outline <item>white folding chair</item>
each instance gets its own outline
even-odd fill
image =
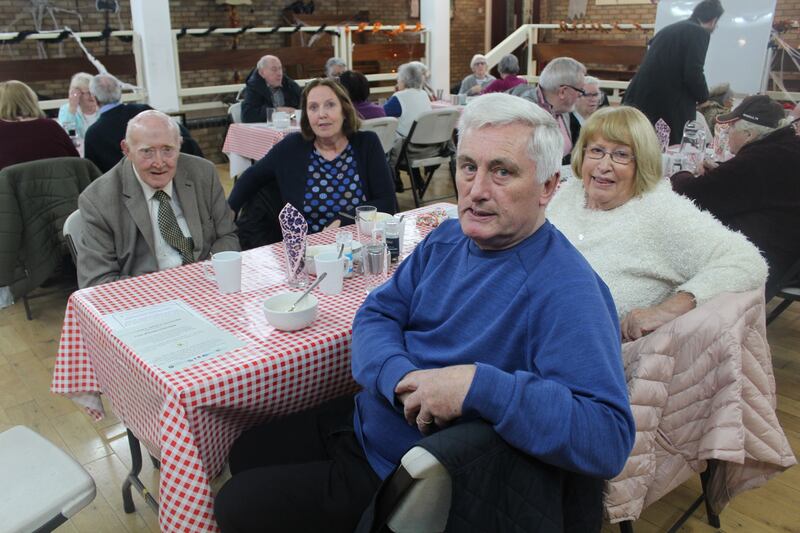
[[[242,103],[237,101],[236,103],[230,105],[228,109],[228,114],[230,115],[232,123],[241,123],[242,121],[241,107]]]
[[[405,470],[413,481],[405,494],[389,516],[387,522],[388,529],[395,533],[439,533],[445,530],[451,503],[452,491],[451,477],[445,468],[430,452],[419,446],[414,446],[401,458],[401,468]]]
[[[444,108],[423,112],[411,126],[408,136],[404,139],[394,172],[399,176],[400,170],[405,170],[410,175],[411,187],[416,207],[419,207],[423,197],[431,182],[436,169],[441,164],[448,163],[454,190],[456,189],[455,176],[455,152],[451,142],[461,114],[457,108]],[[415,178],[415,173],[419,173],[419,179]]]
[[[374,131],[378,136],[384,151],[387,155],[394,145],[398,121],[397,117],[381,117],[372,119],[362,120],[360,130],[365,131]]]
[[[76,210],[68,216],[63,225],[63,234],[66,240],[73,262],[77,267],[77,261],[78,257],[77,250],[75,243],[80,239],[84,226],[84,222],[80,210]]]
[[[0,433],[0,478],[3,482],[0,486],[0,530],[14,532],[50,532],[73,516],[95,498],[96,490],[94,480],[77,461],[49,441],[25,426],[16,426]]]

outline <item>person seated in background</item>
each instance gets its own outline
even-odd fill
[[[326,78],[337,80],[347,69],[346,63],[340,58],[336,57],[330,57],[326,62],[324,68]]]
[[[89,73],[79,72],[71,78],[68,97],[68,102],[59,107],[58,122],[68,131],[73,128],[79,137],[84,138],[87,130],[96,120],[99,116],[97,103],[89,88],[92,78]]]
[[[56,121],[45,117],[39,106],[37,97],[31,88],[24,83],[16,80],[0,81],[0,169],[13,164],[56,157],[79,157],[78,152],[68,135]]]
[[[721,293],[751,290],[763,286],[767,273],[766,263],[757,250],[745,237],[726,228],[708,212],[702,211],[689,200],[672,191],[669,183],[662,178],[661,148],[653,127],[643,113],[630,106],[604,108],[595,112],[584,125],[572,155],[572,170],[576,178],[565,181],[548,208],[548,218],[576,247],[609,286],[621,321],[622,336],[625,341],[637,339]]]
[[[787,127],[783,107],[766,95],[748,96],[733,112],[716,116],[719,122],[728,125],[730,150],[736,156],[718,166],[711,164],[702,169],[698,178],[688,172],[680,172],[671,177],[672,187],[678,193],[692,200],[700,208],[708,211],[728,227],[743,234],[761,250],[770,269],[766,287],[767,301],[777,293],[781,281],[792,265],[800,259],[800,182],[797,178],[797,170],[800,166],[800,140],[791,127]]]
[[[436,97],[435,92],[431,84],[431,75],[427,65],[420,61],[412,61],[408,63],[412,65],[420,71],[422,78],[422,84],[421,88],[425,91],[431,101],[435,101]]]
[[[582,126],[585,122],[598,108],[604,94],[599,87],[600,80],[593,76],[584,76],[583,92],[576,101],[573,109],[570,114],[570,123],[569,123],[572,146],[577,140]]]
[[[278,143],[259,161],[244,172],[237,181],[228,199],[231,208],[237,213],[245,206],[245,211],[237,222],[242,243],[246,249],[282,239],[277,215],[284,204],[290,203],[306,218],[309,233],[319,232],[329,226],[352,223],[352,219],[339,214],[353,215],[359,205],[373,205],[381,212],[393,213],[397,210],[394,188],[384,152],[377,134],[370,131],[359,131],[360,121],[350,99],[341,84],[329,79],[316,79],[306,85],[301,97],[301,132],[291,133]]]
[[[90,184],[79,196],[78,205],[85,224],[76,246],[78,253],[77,270],[79,287],[83,288],[208,259],[212,253],[240,249],[233,220],[233,214],[227,205],[215,166],[210,162],[201,158],[180,153],[181,136],[177,125],[166,114],[149,109],[129,120],[122,148],[125,156],[121,163]]]
[[[369,82],[364,74],[356,71],[345,71],[339,76],[338,81],[346,90],[360,118],[365,120],[375,118],[386,117],[383,107],[374,103],[369,100],[370,92],[370,87]]]
[[[479,95],[484,88],[496,78],[488,72],[488,65],[486,57],[482,54],[476,54],[471,58],[470,66],[472,73],[464,78],[459,89],[458,94],[464,94],[470,96],[474,96]]]
[[[603,481],[620,472],[632,448],[635,432],[622,365],[618,323],[609,289],[570,243],[545,218],[544,209],[556,189],[563,141],[554,119],[529,101],[502,94],[480,97],[466,107],[461,118],[457,178],[459,220],[446,220],[425,238],[385,284],[370,293],[353,320],[352,370],[362,392],[327,402],[317,409],[271,421],[243,433],[233,445],[229,461],[232,477],[216,496],[215,514],[222,533],[271,530],[305,532],[352,532],[381,482],[390,475],[404,454],[425,436],[453,425],[476,424],[497,443],[490,454],[463,458],[458,472],[482,476],[479,512],[501,499],[498,480],[510,475],[505,457],[523,457],[526,485],[516,493],[546,515],[541,524],[564,520],[568,531],[601,531]],[[452,508],[470,507],[454,490]],[[513,524],[518,510],[505,507],[502,514]],[[488,469],[474,467],[491,458],[496,459]],[[484,531],[502,531],[498,521]]]
[[[259,59],[255,69],[248,75],[243,92],[243,100],[241,108],[243,122],[248,123],[267,122],[266,111],[269,108],[290,113],[299,107],[301,90],[296,82],[284,74],[280,59],[272,55],[266,55]]]
[[[497,66],[498,72],[501,78],[493,80],[482,89],[481,94],[486,94],[496,92],[507,92],[518,86],[527,84],[526,80],[518,76],[520,69],[517,57],[511,54],[507,54],[501,58]]]
[[[109,74],[98,74],[90,81],[90,91],[100,107],[99,111],[100,117],[87,129],[84,141],[85,157],[95,163],[99,170],[104,173],[110,171],[123,157],[123,150],[120,145],[125,136],[128,121],[145,110],[153,110],[148,104],[122,103],[122,86],[120,81],[115,77]],[[178,125],[183,140],[179,150],[185,153],[202,157],[202,150],[185,127]]]
[[[709,99],[698,105],[697,109],[703,116],[710,131],[713,133],[716,122],[716,118],[720,115],[730,113],[733,101],[733,93],[728,82],[712,87],[709,91]]]
[[[397,90],[383,106],[386,116],[398,117],[398,124],[395,144],[390,153],[390,166],[394,167],[400,154],[403,142],[408,135],[413,124],[421,114],[432,109],[430,98],[423,88],[425,82],[423,70],[419,66],[417,61],[401,65],[398,69],[397,78]]]

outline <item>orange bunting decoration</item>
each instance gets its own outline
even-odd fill
[[[373,25],[372,33],[377,33],[381,31],[382,22],[375,22]]]

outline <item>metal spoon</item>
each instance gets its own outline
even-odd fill
[[[286,312],[292,312],[295,308],[327,275],[327,272],[324,272],[319,275],[314,283],[308,287],[305,291],[292,305]]]
[[[337,260],[342,258],[343,253],[344,249],[344,244],[340,244],[338,253]]]

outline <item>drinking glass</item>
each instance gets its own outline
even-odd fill
[[[357,238],[361,243],[367,240],[372,236],[372,231],[376,226],[375,221],[377,214],[377,208],[373,206],[358,206],[355,211],[357,234],[358,232]]]
[[[387,280],[389,259],[389,253],[386,244],[382,242],[380,243],[371,243],[367,245],[364,253],[365,289],[368,294]]]
[[[682,169],[694,173],[701,167],[703,161],[705,150],[705,133],[701,126],[694,120],[690,120],[685,123],[679,152],[681,156]]]

